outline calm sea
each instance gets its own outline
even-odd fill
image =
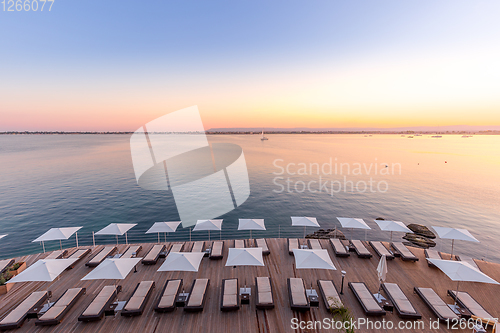
[[[259,135],[231,135],[209,136],[209,142],[228,142],[240,145],[243,149],[248,167],[251,191],[249,200],[225,216],[222,233],[212,231],[211,238],[249,238],[248,232],[237,231],[238,218],[264,218],[268,231],[254,232],[252,236],[282,237],[303,235],[303,228],[291,227],[290,216],[315,216],[324,229],[339,227],[336,216],[362,218],[374,229],[367,231],[346,231],[348,236],[372,240],[389,240],[390,234],[379,230],[373,220],[378,217],[430,226],[451,226],[469,229],[481,243],[455,241],[455,253],[500,262],[500,148],[500,136],[476,136],[469,138],[452,135],[435,138],[426,135],[410,138],[394,135],[269,135],[269,141],[262,142]],[[128,135],[1,135],[0,140],[0,234],[10,234],[0,241],[0,257],[4,258],[43,251],[41,245],[31,241],[52,227],[84,226],[78,234],[81,245],[92,245],[92,233],[111,223],[138,223],[128,234],[129,242],[155,242],[158,234],[145,235],[145,231],[156,221],[174,221],[179,219],[171,192],[142,190],[136,183],[131,160]],[[208,239],[208,233],[181,228],[174,234],[159,236],[171,240]],[[437,250],[451,251],[450,240],[438,240]],[[115,242],[114,237],[96,236],[95,240],[98,244]],[[55,249],[60,246],[58,241],[45,243],[47,249]],[[75,236],[62,245],[75,246]],[[403,234],[394,234],[396,240]]]

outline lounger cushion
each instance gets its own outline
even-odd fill
[[[79,250],[75,251],[71,256],[67,257],[73,259],[76,258],[80,258],[82,255],[87,253],[88,249],[84,249],[83,250]]]
[[[319,283],[323,291],[324,295],[326,298],[329,308],[333,308],[337,307],[342,304],[342,303],[334,285],[332,281],[322,280],[321,280],[317,283]]]
[[[416,256],[401,242],[394,242],[393,245],[396,250],[403,256],[407,258],[413,258]]]
[[[197,241],[199,242],[195,242],[193,245],[191,252],[202,252],[203,250],[204,242],[202,241]]]
[[[184,243],[175,243],[177,244],[173,244],[170,250],[170,252],[180,252],[182,250],[183,244]]]
[[[434,259],[441,259],[441,258],[438,251],[437,250],[427,249],[425,250],[427,257],[427,258]]]
[[[105,247],[94,257],[88,262],[91,263],[99,263],[103,261],[113,250],[114,252],[115,247]]]
[[[122,258],[131,258],[133,254],[133,253],[137,253],[141,247],[142,246],[130,246],[121,257]]]
[[[15,323],[22,319],[32,307],[38,303],[46,294],[46,291],[39,292],[34,292],[29,296],[12,311],[0,322],[1,325]]]
[[[377,311],[381,311],[382,309],[373,296],[363,283],[351,283],[352,287],[356,292],[363,303],[367,311],[372,312]]]
[[[321,245],[318,239],[311,239],[310,238],[309,243],[312,249],[322,249]]]
[[[290,278],[290,288],[292,296],[293,304],[296,305],[306,305],[308,304],[305,292],[303,281],[301,278]]]
[[[235,279],[228,279],[230,280],[225,280],[224,289],[223,302],[223,306],[237,306],[238,304],[237,299],[238,295],[237,286],[237,280]]]
[[[342,243],[340,239],[330,239],[331,242],[334,247],[336,252],[339,253],[348,253],[345,247]]]
[[[440,316],[446,319],[457,319],[459,318],[435,292],[432,288],[417,288],[422,295],[427,301],[431,305]]]
[[[87,308],[83,313],[82,316],[93,316],[98,315],[109,300],[114,294],[116,290],[116,286],[105,286],[98,295]]]
[[[152,287],[154,283],[154,281],[142,281],[138,286],[135,291],[134,293],[127,303],[124,309],[128,311],[136,310],[140,309],[142,304],[144,301],[146,296]]]
[[[213,256],[218,256],[222,255],[222,251],[223,243],[222,241],[214,241],[213,244],[211,254]]]
[[[259,305],[260,304],[272,304],[273,302],[272,292],[271,290],[270,279],[267,277],[257,277],[258,300]]]
[[[234,243],[235,241],[234,247],[237,248],[245,248],[245,245],[244,240],[235,240]]]
[[[187,306],[201,306],[203,301],[204,296],[208,282],[208,279],[195,279],[195,284],[191,293]]]
[[[174,305],[175,299],[176,296],[181,282],[181,280],[171,280],[173,281],[169,281],[167,286],[162,296],[158,305],[158,307],[162,308],[165,307],[170,307]]]
[[[156,260],[160,252],[163,250],[164,246],[165,245],[154,245],[150,251],[148,253],[143,259],[145,261],[151,261]]]
[[[384,283],[384,285],[387,291],[391,296],[394,302],[396,302],[400,312],[405,313],[417,313],[416,311],[410,302],[404,294],[398,285],[394,283]]]
[[[384,254],[388,257],[392,257],[392,255],[382,243],[377,241],[372,241],[371,244],[380,254],[380,255],[384,255]]]
[[[490,314],[478,303],[473,299],[471,295],[466,292],[460,292],[458,293],[459,299],[459,301],[474,315],[481,318],[495,318]],[[453,294],[456,295],[456,291],[453,291]]]
[[[366,255],[370,254],[369,250],[367,249],[363,243],[359,240],[351,240],[352,243],[360,254],[366,254]]]
[[[264,252],[268,251],[267,243],[266,243],[265,239],[256,239],[257,248],[258,247],[262,248],[263,253]]]

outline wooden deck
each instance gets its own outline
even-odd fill
[[[98,281],[79,281],[92,269],[85,266],[85,262],[103,247],[99,246],[73,269],[63,272],[58,279],[51,283],[40,282],[34,283],[18,283],[5,295],[0,295],[0,318],[2,318],[31,293],[38,290],[51,290],[55,301],[66,289],[79,286],[87,288],[87,294],[82,297],[70,311],[59,325],[51,327],[39,327],[34,325],[34,320],[26,321],[18,332],[195,332],[203,333],[208,332],[338,332],[334,330],[291,330],[291,318],[298,318],[304,321],[331,318],[320,297],[320,306],[305,313],[294,312],[290,308],[286,281],[287,277],[299,277],[304,279],[309,288],[312,282],[314,287],[318,291],[316,279],[333,279],[339,291],[341,284],[341,269],[347,272],[342,300],[356,318],[365,317],[361,307],[347,286],[347,282],[363,281],[374,294],[378,289],[376,270],[378,258],[371,248],[367,246],[374,256],[370,259],[359,259],[353,252],[349,258],[336,258],[328,240],[321,240],[322,247],[327,249],[338,271],[310,270],[298,270],[294,268],[293,256],[288,254],[286,239],[267,239],[271,255],[264,257],[265,267],[225,267],[228,248],[234,241],[225,241],[224,260],[203,259],[198,273],[192,272],[156,272],[164,259],[160,259],[156,265],[148,266],[139,264],[137,273],[131,272],[126,279],[120,282],[124,289],[119,295],[119,300],[128,300],[137,283],[143,280],[155,280],[156,287],[142,316],[129,318],[118,315],[106,317],[99,322],[87,323],[78,322],[77,318],[88,305],[103,286],[113,284],[112,280]],[[388,262],[388,271],[387,282],[397,282],[420,314],[425,324],[424,330],[403,330],[407,332],[461,332],[461,330],[447,330],[442,324],[439,330],[429,330],[429,319],[436,320],[434,315],[413,291],[413,286],[432,287],[448,303],[452,302],[446,293],[448,289],[456,288],[456,284],[437,269],[428,267],[422,250],[411,248],[420,260],[416,263],[404,262],[398,258]],[[207,300],[203,313],[186,313],[180,308],[171,313],[158,314],[153,311],[153,307],[164,284],[167,279],[182,278],[186,290],[190,287],[194,278],[210,278]],[[252,297],[249,305],[242,304],[240,310],[226,313],[220,310],[220,295],[222,278],[239,278],[240,287],[246,284],[252,287]],[[496,316],[500,316],[500,286],[466,283],[460,283],[460,289],[468,292],[488,311]],[[271,310],[256,310],[255,305],[255,291],[254,280],[255,276],[271,276],[273,281],[275,308]],[[477,263],[481,270],[496,280],[500,280],[500,265],[479,261]],[[16,258],[16,261],[25,261],[30,265],[50,253]],[[383,319],[397,324],[400,320],[395,312],[386,315]],[[143,247],[139,256],[143,256],[155,244],[139,244]],[[387,330],[363,329],[356,332],[387,332]],[[122,254],[128,246],[120,244],[119,250]]]

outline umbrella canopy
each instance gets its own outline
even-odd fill
[[[229,248],[228,257],[225,266],[265,266],[263,262],[262,252],[262,248]]]
[[[376,220],[375,221],[376,223],[382,231],[390,231],[391,233],[391,242],[392,240],[392,233],[394,232],[398,232],[413,233],[403,222],[397,221]]]
[[[77,258],[71,259],[49,259],[39,260],[18,275],[8,281],[10,283],[24,282],[45,281],[49,282],[52,281],[68,267],[75,262]]]
[[[432,227],[436,232],[441,239],[451,239],[452,241],[452,248],[451,255],[453,259],[453,253],[454,241],[457,240],[461,240],[475,242],[480,242],[466,229],[462,229],[443,227],[432,226]]]
[[[0,239],[1,239],[8,235],[9,234],[2,234],[4,235],[0,235]]]
[[[362,229],[367,230],[372,229],[360,218],[353,218],[337,217],[337,219],[341,224],[343,228],[358,229]]]
[[[160,242],[160,240],[159,236],[160,232],[167,233],[171,232],[175,232],[177,228],[181,223],[181,221],[172,221],[170,222],[158,222],[154,223],[152,227],[146,232],[146,234],[153,233],[158,233],[158,242]],[[166,241],[166,236],[165,239]]]
[[[112,223],[95,233],[95,235],[114,235],[116,236],[117,244],[118,242],[118,236],[121,235],[125,234],[126,238],[126,243],[128,243],[127,234],[126,234],[128,230],[137,225],[138,224],[124,224],[126,223],[120,224]]]
[[[304,237],[305,239],[306,229],[307,226],[320,227],[320,226],[315,217],[291,217],[292,221],[292,226],[304,226]]]
[[[327,250],[323,249],[314,250],[306,249],[294,249],[293,251],[295,260],[295,264],[297,269],[319,269],[336,270],[336,269],[329,255]]]
[[[264,219],[239,219],[238,231],[239,230],[250,230],[250,238],[252,238],[251,236],[252,230],[266,230],[265,224],[264,223]]]
[[[45,241],[58,240],[65,240],[72,236],[75,233],[83,227],[64,227],[62,228],[52,228],[31,242],[42,242],[43,250],[45,254],[45,250],[44,243]],[[77,244],[77,248],[78,246],[78,238],[76,238]],[[62,248],[62,243],[60,242],[61,246],[61,250]]]
[[[377,273],[379,281],[383,282],[386,280],[387,270],[387,264],[386,255],[382,255],[382,256],[377,267]]]
[[[218,219],[214,220],[197,220],[197,222],[194,228],[193,227],[193,231],[199,231],[208,230],[209,238],[209,242],[210,240],[210,231],[213,230],[221,230],[223,220],[221,219]]]
[[[453,281],[474,282],[487,283],[499,285],[499,283],[480,271],[475,268],[466,262],[436,259],[426,259],[430,262],[437,267],[444,273]]]
[[[80,280],[92,280],[107,279],[120,280],[125,278],[130,272],[135,265],[140,262],[142,258],[122,258],[118,259],[106,259],[100,264],[91,272]]]
[[[171,252],[167,257],[163,263],[158,270],[158,272],[165,271],[186,271],[197,272],[199,268],[200,263],[204,256],[204,252]]]

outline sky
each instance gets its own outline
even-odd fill
[[[477,126],[500,126],[500,27],[500,1],[438,1],[434,0],[412,1],[363,0],[355,1],[238,0],[228,1],[117,1],[107,0],[63,1],[55,0],[50,11],[23,12],[0,11],[0,131],[134,131],[144,124],[165,114],[197,104],[206,128],[255,127],[381,127],[470,125]]]

